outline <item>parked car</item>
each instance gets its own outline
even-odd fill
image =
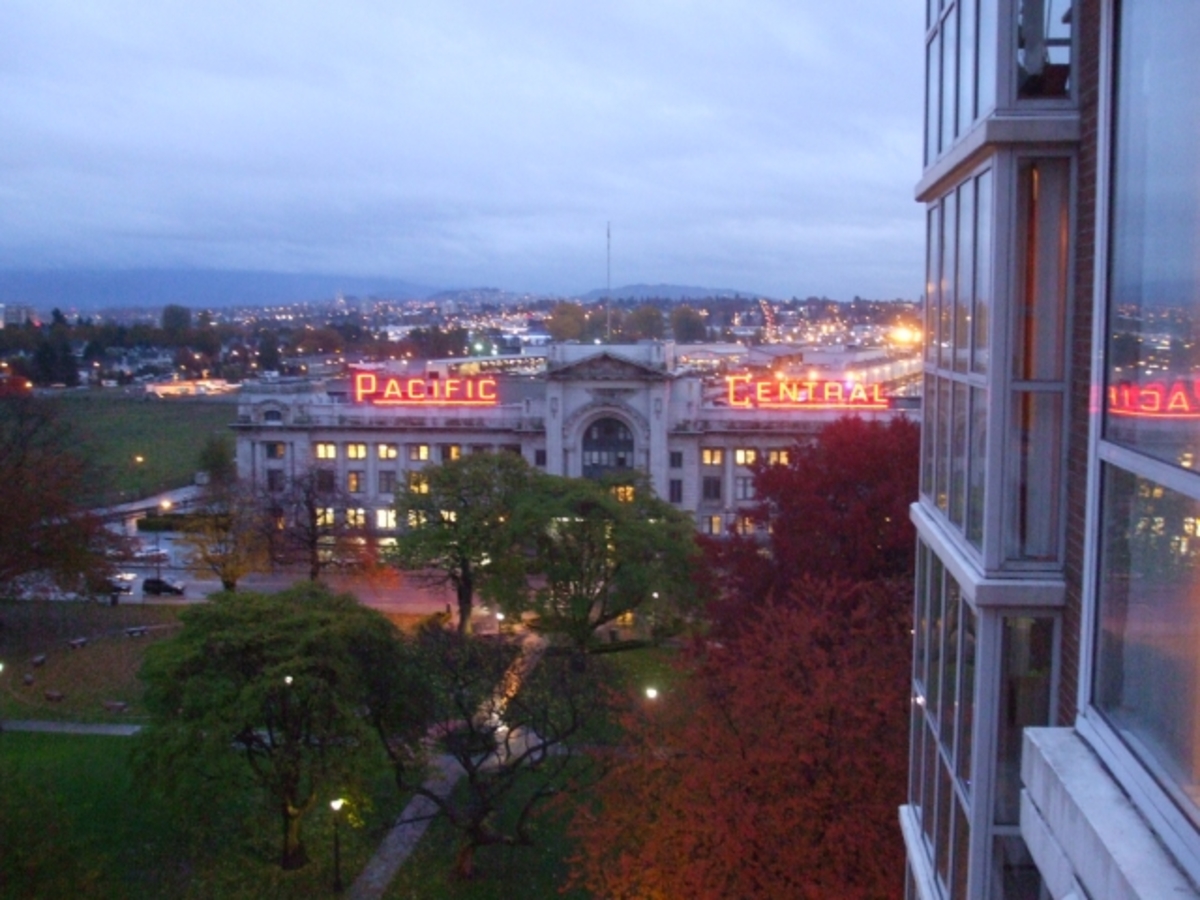
[[[144,595],[166,595],[183,596],[185,592],[185,587],[181,584],[161,578],[148,578],[143,581],[142,591]]]
[[[105,593],[131,593],[137,577],[134,573],[120,572],[104,580],[103,589]]]

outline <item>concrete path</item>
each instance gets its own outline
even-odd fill
[[[141,730],[142,726],[130,724],[92,724],[64,721],[28,720],[0,720],[0,731],[56,733],[62,734],[125,736],[132,736]]]
[[[432,799],[419,794],[411,800],[376,852],[345,895],[351,900],[378,900],[385,892],[401,867],[411,854],[439,809]],[[447,797],[463,773],[457,761],[448,755],[440,755],[432,761],[430,778],[425,782],[424,787],[441,798]]]

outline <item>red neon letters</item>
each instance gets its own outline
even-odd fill
[[[889,399],[881,395],[880,384],[846,383],[838,381],[755,379],[749,374],[726,376],[729,405],[733,407],[777,409],[831,409],[884,410],[889,408]]]
[[[1200,418],[1200,382],[1189,385],[1181,380],[1168,384],[1164,382],[1154,382],[1142,385],[1123,383],[1108,388],[1108,410],[1111,415],[1153,418],[1182,419]]]
[[[422,377],[395,376],[366,371],[352,371],[354,401],[379,406],[414,406],[425,405],[448,406],[494,406],[498,403],[496,379],[491,377],[434,379]]]

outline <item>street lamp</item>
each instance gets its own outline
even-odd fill
[[[161,541],[162,521],[160,521],[155,531],[156,539],[156,550],[155,554],[156,566],[156,578],[161,579]],[[161,516],[165,516],[171,508],[172,504],[169,499],[165,499],[160,502],[159,507]]]
[[[343,887],[340,865],[340,834],[339,830],[340,812],[346,801],[342,798],[337,798],[329,802],[333,812],[334,834],[334,884],[333,889],[335,893],[342,893]]]

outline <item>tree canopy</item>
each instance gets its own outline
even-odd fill
[[[0,586],[9,586],[20,576],[33,574],[46,575],[65,587],[75,587],[82,579],[95,580],[109,569],[102,551],[116,539],[104,529],[101,520],[80,506],[80,498],[88,494],[94,474],[89,463],[78,451],[78,444],[52,403],[34,397],[2,397],[0,403],[0,506],[6,512],[0,519]]]
[[[900,894],[904,853],[894,816],[906,786],[910,607],[911,593],[904,584],[804,581],[796,582],[786,602],[760,609],[722,644],[697,644],[689,658],[690,675],[677,690],[661,696],[626,724],[630,742],[598,789],[598,808],[580,804],[572,828],[578,849],[574,883],[604,897],[793,898],[873,898]]]
[[[307,859],[301,831],[304,818],[318,803],[359,791],[362,781],[383,759],[374,724],[386,721],[388,730],[418,729],[424,710],[422,681],[380,686],[380,681],[408,671],[401,663],[403,643],[390,622],[349,595],[334,595],[319,586],[303,585],[278,594],[219,594],[182,612],[183,630],[176,638],[150,646],[141,672],[152,723],[138,738],[142,771],[168,791],[200,790],[229,778],[231,748],[246,763],[238,773],[246,785],[259,789],[266,805],[278,815],[282,830],[281,864],[286,868],[300,867]]]
[[[535,474],[519,455],[508,453],[471,454],[413,473],[408,489],[397,491],[395,506],[400,533],[390,557],[400,568],[424,573],[431,582],[448,584],[456,591],[460,633],[466,632],[477,592],[494,599],[511,599],[523,591],[525,567],[517,546],[526,524],[517,518],[524,506],[522,499],[533,487]]]

